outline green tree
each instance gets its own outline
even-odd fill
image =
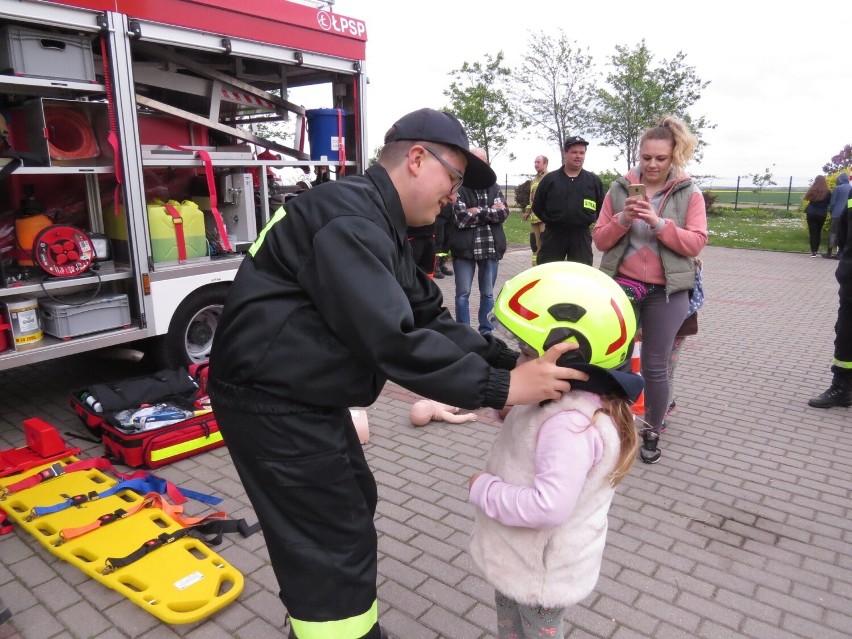
[[[462,123],[472,144],[485,150],[489,161],[506,149],[507,143],[514,135],[518,128],[518,120],[507,98],[506,82],[511,76],[511,70],[502,66],[504,55],[501,51],[494,57],[486,53],[484,62],[464,62],[461,68],[454,70],[449,73],[454,79],[443,95],[450,97],[451,105],[445,109],[456,116]],[[508,159],[514,159],[514,155],[510,153]]]
[[[847,144],[837,155],[831,158],[831,161],[822,167],[822,171],[827,175],[838,172],[844,169],[848,169],[852,168],[852,145]]]
[[[639,139],[644,131],[666,115],[673,115],[687,122],[700,143],[695,158],[700,160],[703,143],[701,134],[703,130],[715,128],[704,116],[692,118],[687,111],[701,98],[701,91],[709,85],[697,76],[694,67],[685,64],[686,55],[680,51],[670,60],[662,60],[660,65],[654,66],[654,57],[643,40],[633,48],[623,45],[616,46],[616,54],[611,57],[610,62],[612,69],[605,79],[610,89],[598,89],[594,134],[603,141],[603,145],[617,148],[617,157],[625,157],[628,169],[637,164]]]
[[[375,148],[373,153],[368,160],[368,167],[371,167],[379,163],[378,162],[379,156],[383,147],[383,145]]]
[[[752,179],[752,183],[755,187],[758,197],[757,209],[759,210],[760,206],[760,195],[763,189],[769,186],[778,184],[774,181],[772,171],[772,167],[767,167],[763,173],[747,174]]]
[[[596,90],[592,57],[575,43],[570,42],[564,32],[560,28],[558,38],[530,30],[522,65],[514,70],[511,95],[514,110],[520,115],[522,127],[546,132],[545,139],[553,142],[561,154],[564,140],[575,134],[588,134],[594,122],[593,106]]]
[[[531,186],[532,182],[531,178],[527,180],[515,187],[514,194],[515,204],[523,211],[530,203]]]

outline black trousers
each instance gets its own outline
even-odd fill
[[[413,253],[415,264],[426,273],[430,275],[434,273],[436,258],[436,249],[435,236],[431,234],[427,235],[410,237],[409,240]]]
[[[570,261],[579,262],[591,266],[593,262],[592,241],[591,230],[587,227],[555,227],[551,224],[546,224],[541,238],[542,242],[537,254],[537,264],[559,261]]]
[[[435,249],[438,256],[446,256],[449,252],[449,241],[455,228],[454,218],[450,215],[439,215],[435,222]]]
[[[810,250],[813,254],[818,252],[821,239],[822,231],[827,215],[826,214],[818,215],[807,214],[806,216],[809,233]]]
[[[377,601],[377,536],[373,520],[377,502],[376,482],[368,466],[348,408],[324,409],[301,407],[285,414],[237,412],[214,403],[215,415],[233,461],[262,527],[274,572],[280,588],[280,597],[287,608],[297,635],[301,624],[361,619],[359,635],[350,635],[331,630],[323,632],[336,639],[379,639],[378,613],[370,613]]]
[[[848,382],[852,382],[852,261],[847,262],[841,261],[838,270],[838,277],[843,268],[847,269],[850,281],[841,283],[839,291],[839,303],[838,314],[835,327],[834,358],[836,362],[831,369],[835,376]]]

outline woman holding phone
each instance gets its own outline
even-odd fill
[[[639,142],[639,165],[612,183],[593,231],[594,244],[603,252],[600,268],[621,284],[633,303],[642,332],[641,371],[645,381],[645,410],[640,458],[644,463],[656,463],[661,455],[658,442],[668,404],[668,362],[676,334],[688,312],[689,292],[695,284],[695,259],[706,244],[707,238],[706,210],[703,195],[684,169],[696,150],[697,140],[683,121],[667,115],[657,125],[645,131]]]

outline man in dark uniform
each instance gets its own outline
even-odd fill
[[[537,264],[564,260],[580,262],[591,266],[593,261],[591,225],[595,223],[602,206],[605,194],[601,180],[596,174],[583,169],[588,142],[580,136],[570,136],[563,144],[563,167],[545,175],[538,184],[532,204],[532,211],[545,225],[537,258]]]
[[[823,408],[852,406],[852,198],[850,198],[844,211],[841,215],[838,226],[838,245],[842,248],[839,256],[840,262],[836,271],[836,278],[839,284],[839,306],[835,329],[834,358],[832,368],[832,383],[825,392],[809,400],[808,404],[813,407]]]
[[[454,275],[454,271],[447,265],[450,259],[449,246],[455,226],[454,206],[450,204],[441,208],[441,210],[435,222],[435,241],[437,261],[434,275],[435,279],[442,279],[446,276]]]
[[[378,639],[388,636],[378,623],[377,585],[376,484],[355,431],[349,407],[371,406],[389,379],[422,396],[468,409],[530,403],[558,398],[572,379],[587,379],[586,374],[556,365],[557,358],[572,347],[565,343],[552,346],[542,358],[515,367],[518,354],[500,341],[456,322],[442,304],[440,288],[415,266],[405,228],[433,224],[441,207],[456,200],[458,187],[485,188],[497,179],[488,165],[470,153],[467,135],[454,115],[423,108],[401,118],[387,132],[378,163],[363,174],[333,181],[295,197],[278,211],[249,250],[230,289],[215,336],[211,358],[209,390],[217,422],[262,527],[282,599],[290,615],[290,636],[300,639]]]
[[[428,226],[407,227],[407,236],[410,243],[415,264],[430,277],[435,277],[439,272],[436,268],[436,224],[426,225]]]

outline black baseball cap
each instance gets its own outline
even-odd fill
[[[470,152],[468,138],[460,121],[453,114],[428,108],[422,108],[404,116],[394,123],[385,135],[384,144],[401,140],[433,142],[455,147],[463,153],[467,160],[467,167],[464,173],[463,185],[475,189],[486,189],[496,183],[497,179],[496,175],[489,165]]]
[[[563,150],[567,150],[570,146],[577,145],[581,145],[588,146],[590,143],[580,136],[575,135],[570,137],[566,139],[563,146]]]

